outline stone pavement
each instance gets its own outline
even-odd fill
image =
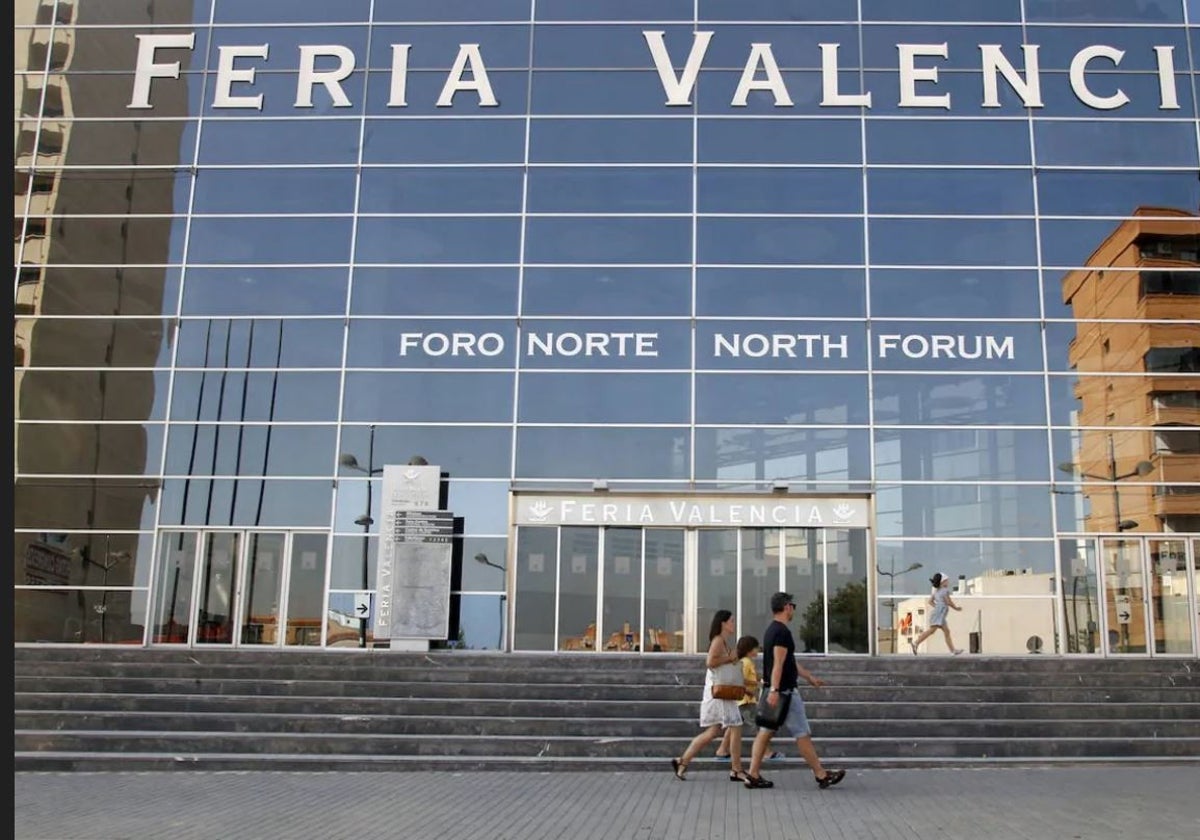
[[[675,781],[664,758],[662,772],[275,772],[15,773],[15,833],[17,840],[224,840],[420,838],[463,838],[527,840],[710,840],[785,838],[911,840],[946,837],[961,840],[1150,840],[1200,837],[1200,765],[1134,765],[852,770],[840,786],[822,792],[794,761],[770,768],[775,789],[750,791],[728,781],[725,769],[695,764],[686,783]]]

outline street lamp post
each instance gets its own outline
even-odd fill
[[[371,477],[383,472],[383,468],[374,467],[373,459],[374,441],[376,427],[373,423],[369,428],[368,463],[366,467],[360,465],[355,455],[343,452],[339,457],[339,462],[342,467],[364,473],[368,475],[366,512],[356,519],[355,524],[363,528],[363,540],[361,570],[361,584],[363,592],[369,589],[369,532],[374,520],[371,516],[372,502],[372,488]],[[364,649],[367,645],[367,616],[360,618],[360,639],[359,646]]]
[[[889,555],[889,570],[885,571],[877,562],[876,568],[879,574],[889,578],[889,597],[888,604],[892,611],[892,631],[893,653],[897,653],[898,629],[896,618],[894,595],[894,584],[895,576],[922,568],[923,564],[919,562],[914,562],[904,569],[897,572],[895,568],[895,555]]]
[[[506,593],[501,593],[499,600],[499,618],[498,641],[498,649],[503,650],[504,622],[504,607],[506,599]],[[490,560],[485,553],[481,552],[474,555],[474,559],[480,563],[500,570],[502,574],[506,574],[506,567]]]
[[[1120,474],[1116,473],[1117,468],[1113,435],[1109,433],[1107,437],[1109,475],[1098,475],[1086,472],[1073,462],[1058,463],[1058,470],[1089,479],[1111,483],[1113,499],[1115,528],[1118,533],[1137,528],[1139,524],[1136,520],[1122,519],[1121,515],[1119,490],[1117,482],[1135,476],[1146,476],[1155,470],[1153,464],[1145,460],[1139,461],[1131,471]]]

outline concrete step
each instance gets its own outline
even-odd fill
[[[113,693],[23,692],[17,696],[17,708],[34,711],[99,712],[103,711],[193,713],[325,714],[330,715],[376,714],[416,715],[427,714],[430,700],[423,698],[233,695],[152,694]],[[520,699],[475,699],[471,709],[476,715],[526,718],[551,717],[642,718],[695,721],[699,703],[655,699],[614,704],[603,700],[569,699],[544,699],[535,704]],[[1127,717],[1144,720],[1200,720],[1200,702],[1163,704],[1158,702],[1113,703],[1099,697],[1087,703],[1013,703],[988,705],[987,716],[1002,719],[1112,719]],[[881,714],[892,719],[967,719],[981,714],[979,704],[903,699],[871,704],[830,700],[806,700],[807,715],[811,720],[867,718]]]
[[[22,731],[55,731],[154,732],[164,734],[181,732],[294,734],[317,735],[335,731],[346,735],[434,735],[554,738],[565,733],[580,737],[627,738],[673,737],[690,740],[699,730],[695,719],[542,717],[535,718],[474,716],[453,718],[413,715],[280,714],[212,712],[104,712],[72,713],[19,711],[15,716],[14,728]],[[1197,721],[1095,718],[1068,720],[1025,720],[976,718],[913,720],[889,718],[823,719],[820,728],[821,737],[892,738],[940,738],[948,728],[963,738],[1082,738],[1094,733],[1103,726],[1109,737],[1150,738],[1186,737],[1200,735]]]

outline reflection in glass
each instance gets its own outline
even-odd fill
[[[285,558],[284,553],[286,534],[275,532],[251,532],[246,536],[247,546],[245,580],[242,588],[240,623],[241,639],[242,645],[279,645],[279,627]]]
[[[599,565],[599,532],[597,528],[577,527],[562,527],[561,532],[561,555],[559,559],[559,584],[557,602],[559,625],[557,650],[570,650],[581,633],[586,638],[589,627],[595,632],[597,620],[597,592]]]
[[[1192,649],[1186,539],[1149,540],[1151,584],[1150,594],[1152,633],[1154,641],[1154,652],[1172,654],[1190,654]]]
[[[783,590],[792,594],[797,607],[790,628],[796,640],[797,653],[825,653],[825,586],[823,556],[822,533],[820,529],[785,529],[783,533],[785,573]]]
[[[694,650],[705,653],[710,645],[709,632],[716,610],[724,609],[734,613],[735,623],[740,618],[736,615],[739,560],[738,529],[699,529],[697,533],[697,556],[695,630],[693,641]]]
[[[604,528],[603,589],[599,634],[604,640],[603,649],[613,651],[640,651],[643,635],[640,626],[642,579],[642,529],[636,528]]]
[[[192,592],[197,560],[198,532],[166,532],[161,533],[157,566],[157,589],[151,639],[152,643],[184,643],[188,641],[192,625]]]
[[[1101,555],[1104,565],[1104,578],[1105,612],[1108,628],[1107,653],[1117,655],[1146,653],[1148,649],[1146,634],[1146,589],[1140,540],[1106,539],[1101,541]]]
[[[454,649],[477,650],[503,650],[507,620],[506,595],[461,594],[451,596],[450,614],[458,616],[458,633],[453,645]]]
[[[864,530],[824,529],[824,567],[829,595],[827,653],[868,653],[870,648],[870,631],[868,623],[867,550],[867,534]]]
[[[1060,549],[1065,619],[1064,634],[1064,649],[1066,653],[1097,653],[1099,649],[1099,627],[1100,613],[1096,547],[1095,541],[1090,539],[1065,539],[1060,541]]]
[[[684,595],[684,547],[685,533],[683,529],[645,529],[644,534],[645,579],[644,586],[646,635],[643,650],[649,652],[679,652],[683,651]]]
[[[294,533],[292,540],[287,596],[287,629],[283,644],[291,646],[317,646],[321,645],[322,605],[328,539],[325,534],[309,533]]]
[[[241,532],[209,532],[203,542],[203,553],[198,583],[195,643],[200,644],[232,644],[234,637],[234,618],[233,611],[235,588],[240,569]]]
[[[557,649],[555,637],[557,568],[558,564],[558,529],[551,527],[533,527],[523,526],[516,529],[514,607],[515,623],[513,635],[513,649],[517,651],[548,651]],[[595,649],[595,627],[585,622],[580,626],[573,616],[565,616],[563,622],[568,634],[562,646],[564,650]]]
[[[740,589],[740,605],[734,610],[739,635],[754,635],[761,643],[765,630],[772,620],[769,603],[771,594],[778,591],[780,576],[780,538],[782,533],[779,529],[745,528],[739,530],[741,545]]]

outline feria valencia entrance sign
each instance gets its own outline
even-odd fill
[[[818,496],[790,497],[631,495],[553,494],[518,493],[513,496],[515,524],[526,526],[578,525],[583,526],[680,527],[722,527],[867,528],[869,519],[868,500],[864,497],[840,497]]]

